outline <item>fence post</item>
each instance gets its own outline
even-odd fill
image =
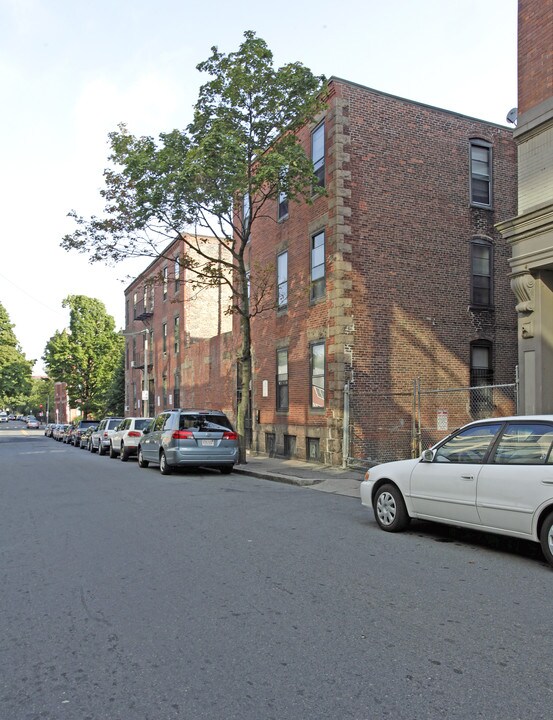
[[[344,409],[343,414],[343,427],[342,450],[342,468],[346,470],[349,455],[350,435],[350,389],[349,382],[346,382],[344,386],[344,401],[343,405]]]

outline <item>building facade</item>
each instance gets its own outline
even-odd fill
[[[405,432],[401,455],[408,456],[413,414],[413,382],[418,378],[429,388],[451,388],[514,382],[516,361],[516,317],[510,301],[508,251],[494,225],[511,214],[516,203],[516,153],[510,129],[378,92],[337,78],[330,79],[328,109],[300,136],[326,194],[310,204],[275,202],[273,216],[257,227],[251,241],[251,262],[275,267],[276,310],[253,319],[254,382],[252,388],[254,446],[261,451],[340,464],[345,456],[367,460],[386,459],[382,444],[396,431]],[[464,409],[458,424],[480,415],[515,411],[499,397]]]
[[[517,359],[516,318],[509,282],[509,250],[494,226],[516,212],[516,149],[511,129],[386,94],[334,77],[329,82],[328,105],[313,125],[302,128],[298,137],[313,161],[315,175],[326,191],[310,203],[289,201],[283,194],[253,227],[247,255],[250,266],[251,293],[256,294],[256,267],[273,273],[274,307],[252,318],[251,448],[255,451],[340,465],[345,459],[388,460],[383,444],[396,434],[395,457],[407,457],[411,450],[414,382],[443,390],[514,382]],[[226,301],[217,297],[210,310],[203,301],[194,308],[185,283],[177,288],[170,259],[181,251],[171,247],[127,288],[127,414],[151,415],[169,405],[219,407],[234,419],[239,392],[237,366],[239,330],[238,318],[223,317],[234,324],[230,333],[222,320]],[[497,393],[474,402],[470,394],[461,411],[449,415],[450,428],[483,414],[514,412],[514,406]],[[436,424],[436,408],[424,422]]]
[[[553,413],[553,116],[553,0],[518,0],[518,101],[517,126],[514,134],[518,155],[518,213],[507,221],[500,224],[499,228],[511,249],[511,285],[516,298],[518,318],[518,358],[520,377],[520,408],[523,413]]]
[[[125,290],[125,416],[152,417],[160,411],[168,408],[201,404],[207,407],[220,407],[220,394],[213,406],[204,390],[217,382],[209,377],[214,364],[211,358],[219,357],[217,346],[225,347],[231,336],[231,320],[226,311],[229,299],[221,287],[198,287],[195,273],[187,268],[183,258],[190,253],[182,238],[178,238],[164,249],[161,253]],[[219,243],[215,238],[203,237],[199,240],[214,258],[219,251]],[[228,372],[225,366],[221,371],[228,382]]]

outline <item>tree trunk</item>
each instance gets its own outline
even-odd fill
[[[241,316],[240,321],[242,340],[240,356],[241,390],[241,395],[237,410],[237,432],[239,436],[239,463],[246,463],[247,434],[249,429],[247,423],[249,416],[249,406],[251,379],[252,372],[251,363],[251,353],[250,318],[246,316]]]

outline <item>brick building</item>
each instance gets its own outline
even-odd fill
[[[413,420],[413,384],[419,377],[428,388],[446,388],[514,382],[516,359],[516,320],[508,278],[508,251],[494,225],[514,213],[516,206],[516,151],[511,129],[379,92],[336,78],[330,79],[327,110],[299,136],[327,193],[309,204],[290,202],[281,196],[269,216],[254,226],[249,247],[252,293],[256,291],[255,267],[273,268],[275,308],[252,319],[253,378],[251,387],[252,447],[258,451],[341,464],[344,458],[387,459],[380,443],[395,433],[402,437],[394,451],[398,457],[409,455]],[[154,262],[127,290],[127,364],[135,371],[128,374],[128,409],[140,410],[138,367],[145,367],[150,391],[150,413],[176,400],[170,391],[178,372],[180,405],[220,406],[233,417],[236,407],[238,318],[234,318],[234,334],[219,332],[221,302],[211,322],[212,337],[193,343],[183,338],[179,357],[161,354],[162,322],[171,329],[174,316],[181,314],[181,333],[193,312],[181,290],[164,303],[156,286],[155,311],[142,326],[141,289],[146,278],[159,273],[166,259]],[[450,414],[449,422],[461,423],[478,414],[514,410],[497,395],[478,406],[468,399],[459,415]],[[147,326],[154,330],[152,363],[144,366],[139,339]]]
[[[518,214],[498,226],[511,248],[511,285],[517,301],[519,362],[521,385],[521,413],[553,412],[553,270],[553,0],[518,0],[518,120],[514,134],[518,155]]]
[[[231,337],[231,319],[226,313],[228,298],[221,287],[196,287],[194,272],[187,269],[181,259],[190,252],[180,237],[167,246],[160,254],[125,290],[125,334],[126,338],[125,373],[125,415],[151,416],[168,407],[201,404],[211,407],[221,407],[220,394],[212,406],[203,389],[217,386],[221,379],[212,377],[212,372],[223,372],[223,382],[228,381],[228,369],[217,367],[218,347],[225,348]],[[212,257],[217,257],[219,245],[215,238],[204,237],[200,240]]]

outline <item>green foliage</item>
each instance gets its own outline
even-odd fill
[[[0,409],[12,409],[19,406],[24,402],[31,388],[31,375],[34,362],[26,360],[13,330],[13,325],[4,306],[0,302]]]
[[[50,378],[36,377],[31,380],[31,389],[25,404],[20,410],[25,414],[31,414],[45,422],[52,421],[54,402],[54,383]],[[50,417],[46,416],[49,410]]]
[[[112,316],[107,314],[104,304],[99,300],[80,295],[66,297],[62,306],[70,308],[70,321],[68,330],[57,331],[47,343],[43,357],[50,378],[59,382],[66,382],[68,394],[73,407],[80,407],[84,417],[102,415],[105,405],[105,397],[119,363],[124,343],[123,337],[115,331],[115,322]]]
[[[124,416],[125,412],[125,356],[124,349],[122,346],[120,354],[120,359],[116,367],[109,387],[105,399],[104,415],[120,416]]]

